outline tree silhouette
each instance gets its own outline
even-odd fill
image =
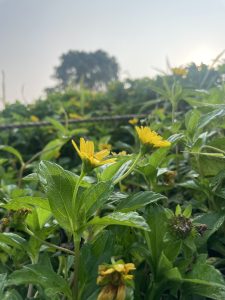
[[[101,50],[98,50],[94,52],[74,51],[70,51],[64,54],[60,58],[61,64],[55,68],[55,72],[54,76],[59,82],[59,86],[62,88],[72,85],[73,86],[79,86],[81,83],[84,87],[96,90],[100,90],[105,89],[109,82],[113,81],[118,79],[119,66],[115,58],[109,55],[105,52]]]

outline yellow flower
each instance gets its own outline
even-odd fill
[[[183,76],[187,75],[188,71],[184,68],[180,67],[174,67],[176,68],[171,68],[171,70],[174,75]]]
[[[130,123],[128,124],[135,125],[137,124],[139,120],[136,118],[132,118],[134,119],[130,119],[128,122]]]
[[[134,264],[132,263],[128,263],[126,264],[121,260],[118,261],[113,263],[114,264],[106,265],[100,265],[98,271],[99,276],[98,276],[97,280],[97,284],[103,286],[103,287],[98,296],[97,300],[125,300],[126,296],[126,283],[131,282],[133,279],[133,275],[127,273],[136,269]]]
[[[72,139],[72,143],[75,149],[82,160],[85,164],[88,169],[97,167],[103,165],[115,162],[115,158],[105,159],[110,153],[111,152],[105,149],[96,153],[94,151],[94,143],[91,141],[85,141],[85,139],[84,138],[80,138],[80,150],[78,147],[76,143]]]
[[[111,151],[112,149],[112,145],[110,144],[105,143],[107,144],[100,144],[99,147],[100,150],[106,150],[104,149]]]
[[[114,156],[126,156],[131,154],[127,154],[127,152],[123,150],[124,151],[118,152],[120,153],[112,152],[113,157]]]
[[[97,300],[114,300],[117,295],[117,287],[115,287],[112,285],[108,285],[104,287],[103,287],[101,291],[98,296]]]
[[[129,263],[125,264],[121,260],[109,265],[100,265],[98,271],[99,275],[97,279],[97,283],[100,284],[106,280],[104,279],[109,279],[110,282],[116,284],[113,281],[115,278],[120,281],[129,280],[133,279],[133,275],[127,274],[131,271],[132,271],[136,269],[134,264],[133,263]]]
[[[139,138],[142,144],[147,146],[152,145],[153,147],[157,147],[159,148],[164,147],[168,147],[172,144],[169,141],[165,140],[163,140],[163,138],[155,132],[150,129],[149,127],[145,127],[141,126],[141,127],[136,126],[135,128]]]
[[[37,116],[33,115],[31,115],[30,118],[31,121],[34,122],[38,122],[39,120],[39,118]]]
[[[80,115],[76,113],[69,113],[69,118],[74,119],[82,119],[84,118]]]

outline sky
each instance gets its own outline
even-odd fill
[[[138,78],[146,76],[154,76],[158,69],[166,71],[166,59],[168,58],[172,66],[184,65],[193,61],[197,63],[209,63],[220,53],[225,49],[225,0],[0,0],[0,71],[5,70],[6,96],[8,102],[12,102],[16,99],[23,99],[23,101],[30,102],[42,96],[45,88],[56,84],[52,77],[54,71],[54,67],[58,65],[60,56],[70,50],[94,51],[98,49],[104,50],[117,58],[121,68],[120,74],[121,78]],[[2,93],[0,87],[0,99]]]

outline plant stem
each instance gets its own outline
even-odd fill
[[[27,228],[26,227],[26,232],[33,237],[38,240],[42,243],[48,246],[56,249],[69,254],[72,255],[74,255],[74,252],[70,250],[56,245],[51,243],[44,240],[43,240],[37,236],[31,231]]]
[[[206,148],[210,149],[223,154],[225,155],[225,151],[222,150],[212,146],[207,145],[203,145],[201,148],[201,149]]]
[[[152,300],[161,299],[161,297],[163,290],[163,284],[166,282],[159,282],[161,283],[155,282],[153,281],[151,285],[150,292],[148,300]]]
[[[73,211],[75,210],[76,202],[77,194],[80,184],[82,180],[85,175],[85,173],[83,169],[83,166],[81,172],[81,173],[76,183],[73,194],[72,201],[72,205]]]
[[[123,175],[116,179],[113,183],[115,185],[119,182],[126,178],[133,170],[135,167],[142,154],[142,152],[140,151],[137,156],[133,162],[131,166]]]
[[[80,251],[80,242],[81,240],[79,235],[75,233],[74,234],[74,273],[72,285],[73,287],[73,292],[74,300],[78,300],[79,284],[79,269]]]

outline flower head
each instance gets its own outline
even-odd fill
[[[84,162],[86,169],[92,169],[96,167],[110,163],[113,163],[115,160],[115,158],[105,159],[110,153],[110,151],[106,149],[100,151],[96,153],[94,151],[94,143],[91,141],[85,141],[85,139],[84,138],[80,138],[80,150],[74,140],[72,140],[72,143],[75,149],[82,160]]]
[[[134,270],[136,269],[134,264],[132,263],[128,263],[126,264],[121,260],[109,265],[108,264],[100,265],[98,271],[99,277],[98,275],[97,282],[98,284],[103,285],[110,283],[114,285],[119,285],[122,283],[124,284],[127,279],[128,281],[133,279],[133,275],[129,274],[129,272]]]
[[[126,283],[130,283],[133,279],[133,275],[129,274],[129,272],[134,270],[136,269],[134,264],[132,263],[128,263],[126,264],[121,260],[109,265],[100,265],[98,271],[99,275],[97,279],[97,284],[103,286],[102,290],[98,296],[98,300],[112,299],[123,300],[126,298]]]
[[[180,67],[174,67],[176,68],[171,68],[172,73],[175,75],[179,76],[183,76],[187,75],[188,72],[187,69]]]
[[[39,118],[37,116],[33,115],[31,115],[30,118],[31,121],[34,122],[39,122]]]
[[[139,120],[136,118],[132,118],[134,119],[130,119],[128,122],[130,123],[128,124],[135,125],[137,124]]]
[[[136,126],[135,128],[139,138],[142,144],[147,146],[151,145],[154,147],[162,148],[163,147],[168,147],[172,144],[169,141],[165,140],[163,140],[163,138],[155,132],[150,129],[149,127],[145,127],[141,126],[141,127]]]

